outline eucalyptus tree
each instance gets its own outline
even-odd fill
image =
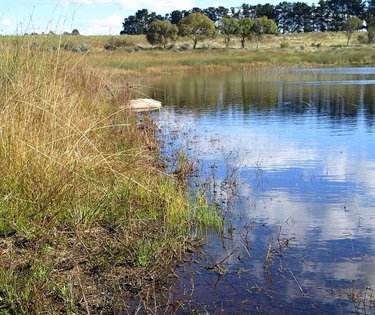
[[[238,33],[237,33],[241,41],[242,48],[245,48],[246,40],[250,38],[252,33],[253,28],[255,23],[255,20],[248,17],[240,19],[239,18],[238,27]]]
[[[201,13],[191,13],[180,21],[179,26],[179,31],[180,35],[188,37],[193,40],[193,49],[195,49],[198,42],[210,38],[216,37],[217,33],[214,22],[209,18],[205,15]]]
[[[357,17],[355,15],[354,17],[350,17],[344,22],[342,27],[347,37],[347,45],[349,45],[350,40],[353,34],[359,30],[363,25],[363,21]]]
[[[265,34],[276,34],[278,33],[278,29],[276,23],[271,19],[266,18],[268,17],[259,17],[261,18],[256,18],[254,22],[254,26],[252,27],[252,31],[257,40],[257,49],[259,49],[260,45],[260,43]]]
[[[170,42],[174,43],[178,36],[178,29],[176,25],[171,23],[170,21],[163,21],[158,20],[154,21],[150,24],[149,29],[146,36],[148,42],[153,45],[162,45],[164,49],[168,47],[167,46]]]
[[[233,36],[234,36],[238,33],[239,27],[239,20],[235,18],[227,18],[225,17],[221,19],[220,27],[220,31],[223,36],[224,36],[224,40],[226,48],[228,48],[231,40]]]

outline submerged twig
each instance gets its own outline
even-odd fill
[[[289,267],[289,270],[292,276],[299,288],[299,289],[304,296],[305,294],[302,288],[299,283],[294,274]]]
[[[220,261],[217,265],[220,265],[231,256],[233,255],[233,254],[237,249],[237,247],[235,247],[225,258]]]
[[[272,245],[273,241],[273,237],[271,236],[269,240],[268,247],[265,260],[266,265],[267,265],[269,260],[271,257]]]

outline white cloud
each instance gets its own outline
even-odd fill
[[[126,10],[131,10],[136,11],[144,8],[151,12],[155,12],[158,14],[163,14],[172,12],[174,10],[188,10],[195,6],[195,1],[189,0],[182,1],[170,0],[161,0],[157,1],[153,0],[142,0],[140,1],[113,1],[121,5],[122,8]]]
[[[7,26],[11,26],[12,24],[12,20],[8,19],[5,19],[0,21],[0,25]]]
[[[94,4],[111,3],[115,3],[120,1],[106,0],[61,0],[60,3],[65,6],[66,6],[79,3],[80,4],[84,4],[89,5]]]
[[[105,4],[114,4],[120,6],[124,10],[133,11],[135,12],[141,9],[146,9],[151,12],[155,12],[158,14],[163,14],[168,13],[174,10],[188,10],[198,5],[192,0],[179,1],[173,0],[158,0],[160,1],[150,0],[133,1],[123,0],[62,0],[61,3],[65,6],[67,6],[79,3],[80,4],[90,5]]]
[[[86,23],[84,27],[78,28],[81,34],[86,35],[110,35],[110,34],[114,35],[118,35],[122,28],[122,23],[124,20],[124,15],[113,15],[102,19],[94,19],[90,20]]]

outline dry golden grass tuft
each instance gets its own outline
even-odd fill
[[[64,313],[75,314],[111,313],[126,310],[125,297],[149,294],[151,288],[161,287],[191,241],[189,233],[194,220],[194,206],[185,190],[177,185],[173,177],[163,174],[158,155],[157,128],[151,120],[146,118],[140,123],[134,115],[123,109],[130,97],[125,77],[95,65],[96,56],[86,52],[79,53],[61,50],[33,49],[28,36],[1,41],[0,49],[0,174],[0,314],[19,314]]]

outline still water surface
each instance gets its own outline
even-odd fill
[[[211,232],[206,236],[208,256],[195,256],[178,271],[181,279],[175,289],[175,299],[184,301],[185,307],[178,312],[189,314],[195,310],[200,313],[219,314],[375,314],[375,68],[366,68],[242,71],[199,73],[154,79],[144,83],[144,93],[163,102],[165,108],[156,115],[161,127],[176,128],[182,132],[178,143],[192,156],[202,161],[202,174],[211,179],[210,191],[217,191],[217,200],[226,212],[227,225],[224,238]]]

